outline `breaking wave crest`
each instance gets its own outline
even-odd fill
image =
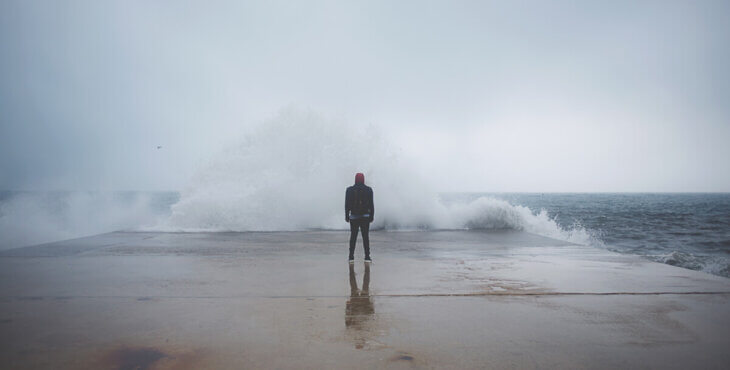
[[[730,277],[730,261],[724,257],[707,255],[695,254],[687,252],[677,251],[673,251],[665,254],[647,256],[654,261],[685,268],[693,270],[703,271],[712,274],[721,276]]]
[[[508,229],[519,230],[569,242],[586,245],[601,244],[601,241],[588,230],[579,225],[574,225],[570,228],[563,228],[543,209],[536,212],[525,206],[513,205],[504,200],[487,197],[481,197],[471,202],[449,206],[445,205],[444,215],[447,223],[439,226],[446,228],[487,229]]]
[[[581,244],[589,244],[596,241],[587,230],[577,225],[569,230],[562,229],[544,210],[534,212],[526,207],[513,205],[503,200],[485,197],[466,203],[445,203],[425,179],[413,170],[413,166],[372,127],[360,128],[310,112],[287,109],[249,134],[198,171],[190,185],[182,191],[180,201],[172,206],[170,218],[154,229],[169,231],[267,231],[347,228],[344,218],[344,189],[352,183],[355,172],[365,172],[366,182],[375,189],[376,218],[372,228],[391,229],[508,229],[519,230]]]

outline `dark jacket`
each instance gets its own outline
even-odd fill
[[[373,222],[374,216],[373,192],[371,188],[361,183],[354,184],[346,189],[345,212],[346,219],[353,219],[362,218],[364,215],[368,215],[369,220]]]

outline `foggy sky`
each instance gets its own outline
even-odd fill
[[[175,190],[183,188],[194,170],[230,140],[289,106],[303,107],[356,124],[377,126],[441,191],[730,191],[730,24],[729,1],[508,2],[418,1],[232,2],[199,1],[4,1],[0,2],[0,190]]]

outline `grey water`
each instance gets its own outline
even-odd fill
[[[443,194],[444,199],[469,201],[484,195],[508,201],[514,205],[526,206],[535,212],[544,208],[562,229],[584,228],[595,239],[594,245],[621,253],[641,255],[655,261],[706,272],[730,278],[730,193],[514,193],[470,193],[466,194]]]
[[[444,202],[469,202],[483,196],[505,200],[511,204],[524,206],[536,213],[544,209],[563,230],[583,229],[592,236],[592,245],[621,253],[640,255],[655,261],[727,277],[730,277],[730,193],[449,193],[440,195]],[[170,215],[172,205],[181,198],[178,192],[32,192],[0,191],[0,250],[43,243],[150,225]]]

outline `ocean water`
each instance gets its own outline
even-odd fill
[[[376,186],[376,210],[376,228],[383,229],[515,229],[623,253],[639,255],[659,262],[722,276],[730,277],[730,194],[672,194],[658,193],[632,194],[620,193],[610,194],[460,193],[439,194],[435,203],[428,199],[429,205],[437,208],[419,217],[401,218],[402,212],[393,212],[383,203],[389,196],[378,199],[379,190]],[[345,229],[344,221],[331,225],[327,218],[311,220],[309,224],[273,223],[267,227],[245,222],[258,211],[266,219],[268,209],[241,210],[233,213],[230,208],[214,204],[201,211],[205,216],[186,214],[184,224],[175,224],[175,209],[183,202],[183,194],[176,192],[0,192],[0,250],[120,230],[197,231],[294,230],[313,229]],[[340,199],[336,198],[338,207],[323,212],[340,216]],[[200,225],[190,224],[190,220],[204,220]],[[187,205],[183,210],[187,213],[196,212]]]
[[[450,202],[468,203],[485,196],[492,197],[527,207],[532,210],[544,210],[561,230],[584,230],[590,237],[579,243],[605,248],[621,253],[640,255],[655,261],[723,276],[730,277],[730,193],[575,193],[553,194],[487,193],[473,194],[443,194],[442,197]]]

